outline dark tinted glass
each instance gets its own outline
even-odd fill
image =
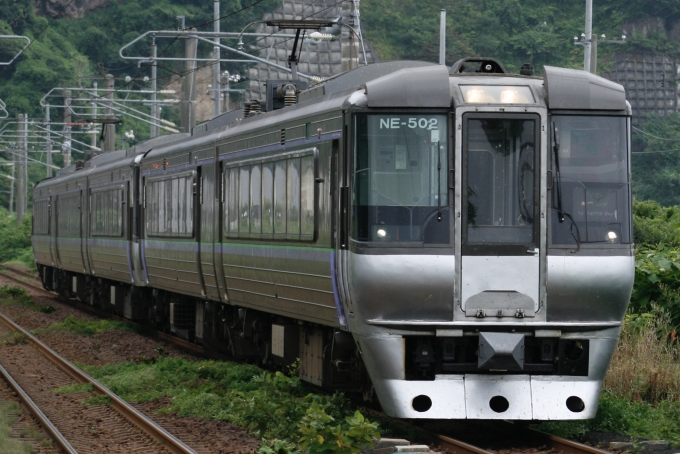
[[[625,117],[573,116],[555,116],[550,154],[554,174],[557,170],[554,151],[555,135],[559,146],[559,165],[561,185],[553,188],[551,226],[553,243],[575,245],[577,240],[583,243],[600,243],[627,244],[631,243],[628,168],[628,149]],[[561,199],[562,210],[565,214],[564,221],[560,222],[557,189],[561,189]]]

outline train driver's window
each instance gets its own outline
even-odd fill
[[[552,138],[550,154],[553,173],[558,174],[554,143],[559,144],[559,185],[553,185],[551,219],[552,243],[572,247],[579,243],[631,244],[632,239],[629,222],[630,192],[627,123],[625,117],[562,115],[552,117],[551,134]],[[560,223],[559,202],[564,216]]]
[[[450,214],[447,181],[448,169],[448,149],[447,116],[415,113],[411,114],[364,114],[356,116],[352,180],[352,210],[351,237],[357,240],[386,243],[437,244],[446,245],[450,244]]]

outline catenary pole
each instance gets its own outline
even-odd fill
[[[440,36],[439,59],[439,65],[445,65],[446,41],[446,10],[441,8],[440,15]]]
[[[217,117],[220,113],[220,106],[221,94],[219,90],[220,86],[220,46],[219,48],[220,41],[220,37],[215,37],[214,40],[215,44],[214,51],[215,64],[213,66],[213,74],[214,104],[214,116]],[[214,0],[214,33],[220,33],[220,4],[219,0]]]
[[[590,72],[591,72],[591,51],[592,29],[593,22],[592,17],[593,0],[586,0],[585,27],[584,52],[584,70]]]
[[[107,74],[105,77],[105,96],[109,101],[105,110],[105,119],[113,119],[112,103],[114,92],[114,86],[115,80],[113,75]],[[104,131],[104,141],[103,152],[109,152],[115,150],[116,128],[114,124],[107,124],[109,123],[103,125]]]
[[[24,161],[23,156],[26,151],[24,149],[24,139],[25,131],[24,114],[17,114],[17,143],[18,147],[17,162],[16,166],[18,167],[17,172],[17,202],[16,204],[17,220],[18,225],[22,223],[25,210],[25,198],[26,194],[24,188],[24,181],[25,177],[24,170]]]
[[[196,68],[197,64],[196,59],[198,40],[194,37],[189,37],[185,38],[185,58],[187,59],[185,65],[185,74],[182,79],[182,84],[180,110],[180,132],[192,133],[191,132],[196,123],[196,101],[197,97],[196,88]]]
[[[157,101],[157,46],[155,37],[152,38],[152,54],[151,77],[151,111],[154,124],[150,124],[150,137],[155,139],[159,134],[159,129],[157,125],[159,121],[159,107],[156,101]]]
[[[45,118],[46,128],[46,142],[45,146],[46,156],[46,177],[51,179],[52,175],[52,146],[51,141],[50,108],[49,103],[46,107],[46,114]]]
[[[64,114],[64,131],[63,154],[63,160],[64,164],[63,167],[67,169],[71,164],[71,98],[72,92],[69,90],[64,90],[65,103]]]

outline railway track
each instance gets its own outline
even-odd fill
[[[3,348],[0,372],[4,378],[64,452],[70,453],[101,452],[104,446],[117,446],[128,452],[138,451],[155,453],[196,454],[193,450],[98,382],[66,360],[12,320],[0,312],[0,323],[5,334],[14,333],[21,343],[26,342],[31,350],[18,345]],[[55,398],[51,390],[76,383],[90,384],[96,394],[108,397],[110,405],[84,406],[71,395],[65,395],[63,399]],[[39,372],[32,365],[39,364]],[[78,425],[74,419],[82,419]],[[75,410],[76,405],[83,407]],[[112,452],[105,448],[103,452]]]
[[[444,426],[451,426],[451,422],[439,422],[429,427],[417,427],[422,441],[453,454],[491,454],[503,450],[519,452],[523,449],[527,450],[569,454],[608,454],[606,451],[562,438],[542,433],[522,426],[500,421],[501,422],[488,422],[484,428],[477,422],[467,422],[463,425],[476,426],[468,430],[459,430],[454,433],[449,433]],[[59,299],[95,315],[118,319],[134,324],[130,321],[102,311],[75,300],[67,299],[45,289],[39,284],[35,283],[38,277],[12,266],[5,265],[0,271],[2,276],[20,285],[25,286],[44,295]],[[193,353],[223,359],[232,359],[225,355],[212,353],[195,344],[164,333],[156,332],[154,336]],[[68,373],[77,381],[83,383],[91,379],[87,375],[70,366],[65,366],[67,370],[75,369],[79,372]],[[140,423],[144,425],[152,422],[132,408],[131,413],[141,416]],[[13,327],[14,323],[0,315],[0,321]],[[368,410],[375,415],[387,419],[391,419],[378,411]],[[518,449],[513,447],[511,442],[518,442],[522,441],[523,448]],[[105,394],[110,391],[99,385],[94,388]],[[126,405],[118,397],[110,401]],[[44,346],[49,355],[60,356]],[[403,421],[395,421],[400,425],[407,426],[411,424]],[[170,450],[170,452],[193,452],[187,447],[188,451],[178,450]],[[486,432],[490,435],[478,435],[480,431]],[[465,432],[474,433],[474,436],[466,436]],[[157,435],[152,437],[156,440],[160,440]],[[503,439],[507,440],[510,444],[504,443]],[[53,434],[56,441],[58,436]]]

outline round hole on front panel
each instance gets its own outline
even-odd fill
[[[508,410],[509,406],[509,402],[505,397],[501,396],[494,396],[489,400],[489,405],[492,410],[497,413],[502,413]]]
[[[582,399],[576,396],[570,396],[566,401],[566,405],[567,407],[571,412],[578,413],[582,412],[585,409],[585,405]]]
[[[412,404],[413,409],[419,412],[426,412],[431,408],[432,404],[432,400],[428,396],[424,395],[419,395],[413,399]]]

